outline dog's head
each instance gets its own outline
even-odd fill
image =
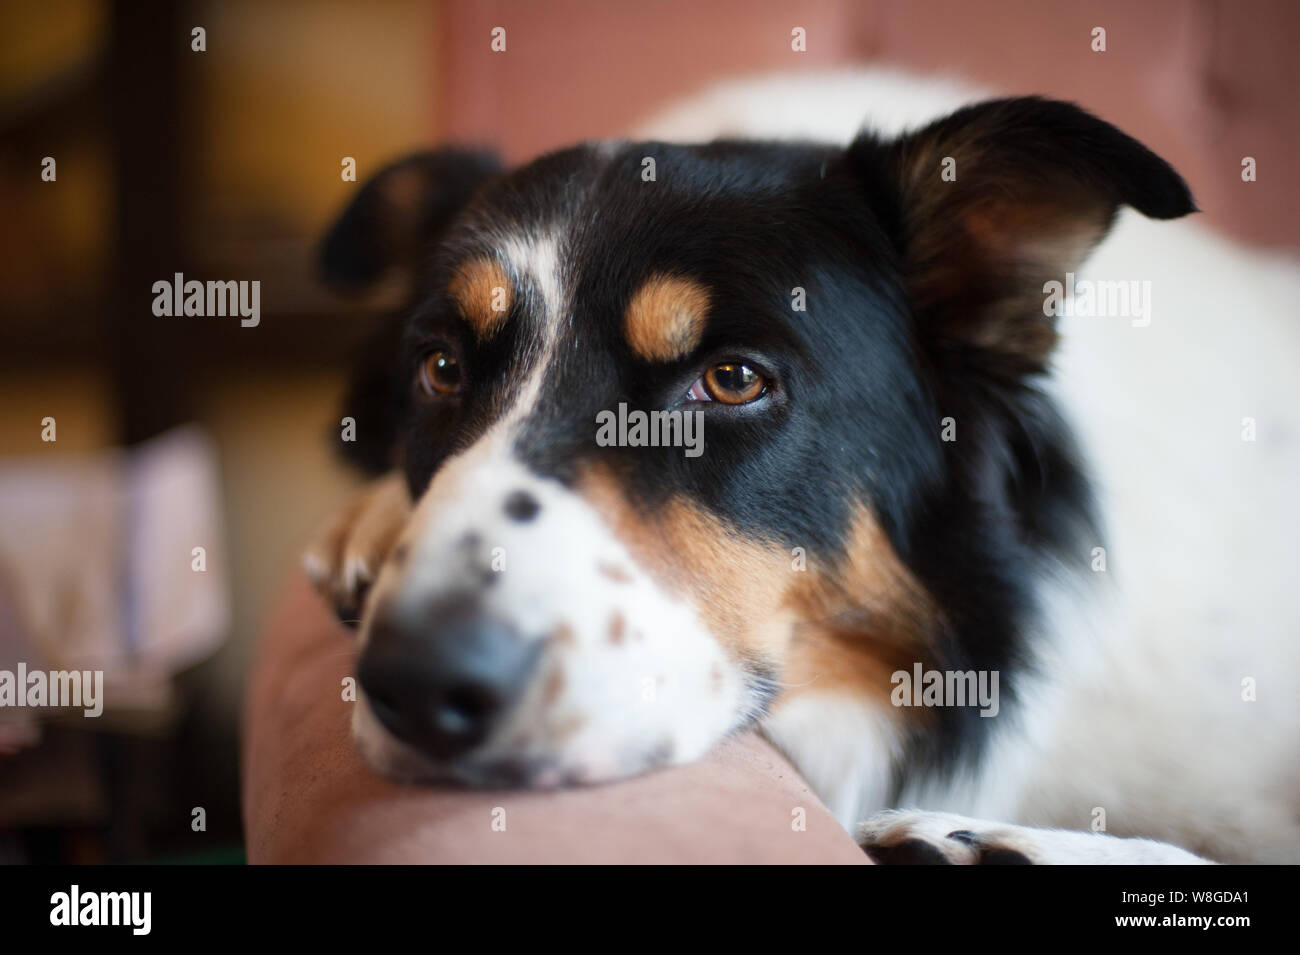
[[[1165,162],[1119,131],[1070,105],[1030,98],[978,104],[892,142],[864,134],[846,147],[745,142],[687,146],[640,142],[581,145],[504,174],[489,157],[448,150],[392,166],[364,188],[325,244],[327,270],[338,280],[369,281],[390,263],[408,265],[418,280],[399,332],[352,402],[364,463],[405,471],[414,512],[365,603],[355,731],[374,766],[396,775],[538,785],[609,779],[700,756],[723,736],[799,693],[846,694],[888,707],[891,672],[919,661],[931,666],[999,669],[1013,659],[1032,603],[1023,572],[1043,549],[1060,548],[1087,514],[1086,489],[1050,404],[1033,388],[1055,343],[1042,286],[1076,267],[1125,203],[1157,219],[1192,211],[1188,188]],[[965,718],[938,713],[926,731],[954,741]]]

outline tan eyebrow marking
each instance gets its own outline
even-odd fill
[[[658,274],[648,279],[632,297],[625,314],[625,336],[634,353],[647,361],[668,361],[684,357],[698,345],[703,332],[710,304],[709,290],[697,281],[677,276]]]
[[[448,286],[449,293],[456,301],[462,315],[471,326],[480,342],[490,339],[500,328],[508,315],[513,298],[513,290],[507,273],[502,265],[493,258],[481,257],[462,262],[456,269]]]

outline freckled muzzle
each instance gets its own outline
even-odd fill
[[[381,773],[409,779],[452,779],[473,784],[546,786],[607,780],[698,757],[751,714],[746,672],[709,631],[690,602],[664,591],[585,498],[559,483],[532,473],[489,442],[449,462],[420,500],[391,560],[377,578],[360,632],[359,695],[353,730],[366,761]]]

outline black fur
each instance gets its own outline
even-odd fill
[[[403,270],[418,296],[428,284],[423,275],[449,225],[478,189],[501,172],[500,160],[490,152],[455,149],[419,153],[389,165],[367,182],[342,212],[320,245],[318,260],[321,279],[340,292],[355,292],[366,288],[393,270]],[[343,414],[356,420],[355,440],[342,444],[343,457],[367,473],[379,475],[395,468],[401,429],[408,416],[409,382],[395,374],[395,364],[401,355],[410,307],[380,316],[363,340],[346,393]],[[406,206],[398,200],[412,194],[416,201]]]
[[[1068,430],[1037,382],[1044,356],[1020,353],[1014,337],[991,346],[980,337],[996,308],[1060,275],[1001,260],[962,224],[966,212],[1028,201],[1052,216],[1095,215],[1104,230],[1121,202],[1162,219],[1194,211],[1188,188],[1170,167],[1132,139],[1071,105],[1029,98],[973,106],[895,143],[864,134],[849,147],[724,141],[698,146],[639,143],[567,149],[483,185],[440,233],[440,249],[405,322],[402,349],[381,362],[381,375],[363,378],[355,401],[372,392],[400,416],[398,451],[369,461],[402,460],[414,494],[424,489],[444,457],[467,446],[495,420],[530,371],[542,332],[538,290],[523,288],[499,334],[485,346],[474,341],[443,291],[450,267],[510,235],[555,235],[569,299],[553,363],[515,453],[535,470],[570,483],[597,456],[620,473],[631,502],[651,511],[673,494],[691,497],[743,534],[807,550],[811,561],[842,561],[853,506],[867,502],[901,558],[941,607],[950,627],[934,636],[929,669],[999,670],[1004,708],[1011,704],[1035,621],[1035,573],[1048,556],[1085,568],[1093,523],[1088,485]],[[774,381],[770,395],[751,406],[704,404],[706,451],[695,459],[674,448],[597,448],[595,414],[623,402],[640,409],[675,408],[704,367],[726,357],[757,363]],[[696,278],[714,294],[709,324],[698,350],[680,361],[650,365],[630,352],[620,326],[630,295],[657,271]],[[989,725],[974,708],[938,708],[927,732],[910,741],[895,785],[918,773],[951,771],[977,755]],[[415,398],[415,368],[434,346],[459,350],[467,379],[463,397],[435,402]],[[968,298],[917,297],[922,247],[952,250],[953,289],[971,289]],[[958,183],[946,194],[919,196],[918,189],[947,187],[911,165],[949,146],[962,156]],[[342,275],[374,275],[373,262],[351,267],[338,260],[365,243],[359,233],[343,240],[336,229],[326,255]],[[957,442],[940,441],[941,418],[957,420]],[[790,309],[795,286],[806,289],[807,312]],[[642,181],[643,158],[656,160],[657,182]],[[1040,311],[1023,314],[1026,333],[1044,320]],[[872,620],[838,621],[870,631]],[[922,197],[933,210],[917,218]]]
[[[368,181],[341,214],[321,245],[319,260],[322,279],[343,291],[373,283],[392,267],[417,265],[422,255],[435,246],[441,234],[475,190],[502,170],[499,159],[490,152],[451,149],[416,154],[387,166]],[[410,195],[416,201],[409,205],[400,201]]]

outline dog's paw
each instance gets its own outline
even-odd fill
[[[894,810],[875,814],[856,828],[857,843],[879,864],[948,864],[971,865],[1051,864],[1211,864],[1206,860],[1174,846],[1145,839],[1123,838],[1088,832],[1015,826],[944,813],[901,810]]]
[[[391,474],[368,486],[325,524],[303,555],[303,567],[314,587],[333,607],[340,620],[350,626],[357,626],[366,596],[382,564],[392,549],[410,514],[410,499],[404,479],[398,474]]]

